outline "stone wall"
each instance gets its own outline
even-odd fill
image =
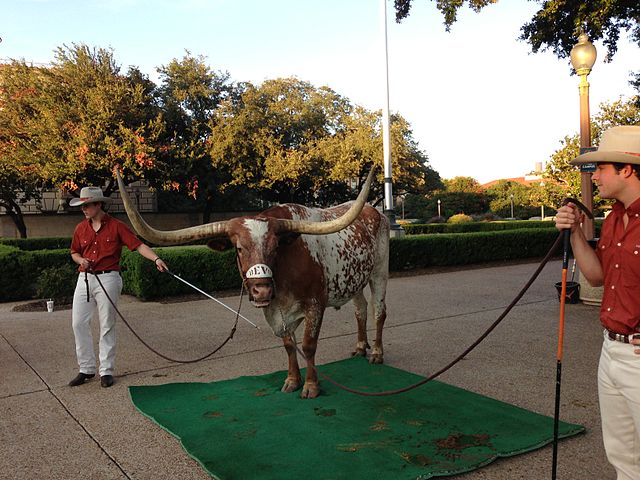
[[[25,216],[35,214],[48,213],[46,214],[59,213],[60,211],[79,212],[79,208],[69,207],[68,202],[73,196],[58,190],[43,191],[41,201],[37,202],[33,199],[21,204],[22,211]],[[137,207],[140,212],[157,212],[157,196],[156,192],[150,190],[145,182],[135,182],[126,187],[127,193]],[[121,199],[120,192],[116,191],[109,197],[112,199],[110,207],[110,212],[125,212],[124,207]],[[0,215],[6,213],[5,209],[0,206]],[[18,196],[18,202],[21,196]]]

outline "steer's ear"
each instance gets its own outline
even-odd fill
[[[279,246],[285,246],[289,245],[295,241],[300,235],[300,233],[292,232],[286,232],[288,233],[283,233],[279,235]]]
[[[218,238],[207,241],[207,246],[213,250],[220,251],[222,251],[228,249],[232,247],[232,243],[230,242],[228,238]]]

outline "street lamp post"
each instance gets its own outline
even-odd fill
[[[511,213],[511,219],[514,219],[514,194],[510,194]]]
[[[438,217],[442,216],[441,215],[441,201],[439,198],[437,201]]]
[[[572,49],[570,55],[572,65],[576,73],[580,78],[579,90],[580,106],[580,152],[581,154],[591,150],[591,137],[589,103],[589,85],[587,78],[596,60],[597,56],[596,49],[584,32],[579,35],[578,42]],[[592,172],[595,171],[595,164],[581,166],[581,186],[582,202],[589,210],[593,211],[593,197]],[[588,241],[594,237],[594,227],[593,220],[586,217],[581,227]]]

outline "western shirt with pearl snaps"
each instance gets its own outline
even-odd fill
[[[98,231],[94,230],[90,219],[80,222],[75,229],[71,245],[71,253],[77,253],[91,261],[93,271],[120,270],[119,264],[123,244],[132,251],[138,248],[142,243],[127,225],[105,213],[101,220],[101,225]],[[78,270],[84,272],[84,268],[80,266]]]
[[[620,201],[615,203],[611,212],[604,221],[597,247],[597,255],[601,262],[604,274],[603,296],[601,305],[600,318],[602,325],[607,329],[614,332],[627,335],[640,331],[640,198],[625,210],[624,206]],[[628,223],[625,230],[623,217],[626,210],[628,218]]]

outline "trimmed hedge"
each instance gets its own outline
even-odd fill
[[[0,268],[3,273],[0,277],[0,299],[4,301],[28,299],[35,297],[38,278],[42,271],[48,268],[61,266],[67,264],[73,264],[68,249],[24,251],[11,247],[4,246],[0,250]],[[14,249],[8,252],[6,248]]]
[[[241,288],[241,279],[236,265],[235,250],[229,250],[222,252],[216,252],[205,246],[182,246],[178,247],[161,247],[153,249],[165,262],[173,273],[201,289],[208,292],[236,288]],[[195,292],[191,288],[168,274],[159,272],[153,263],[136,253],[124,250],[121,264],[124,269],[122,273],[124,283],[123,292],[134,295],[145,300],[167,296]]]
[[[406,235],[454,233],[462,233],[481,232],[498,231],[522,229],[542,229],[555,228],[555,222],[550,221],[515,220],[517,221],[485,222],[462,223],[456,224],[447,223],[413,224],[406,224],[402,225]],[[595,222],[596,237],[599,233],[602,222],[600,219]]]
[[[498,232],[479,232],[462,235],[458,234],[414,235],[391,239],[389,271],[400,271],[433,266],[460,265],[490,261],[538,257],[544,256],[552,245],[559,233],[556,228],[546,229],[529,229],[509,230]]]
[[[40,250],[69,249],[71,244],[72,237],[38,237],[36,238],[0,238],[0,245],[7,245],[16,247],[21,250],[27,251]]]
[[[433,266],[460,265],[490,261],[540,257],[546,254],[558,235],[558,231],[552,227],[469,233],[465,234],[446,234],[414,235],[390,239],[390,271],[402,271]],[[36,291],[44,292],[47,278],[66,278],[69,264],[75,268],[67,249],[24,251],[11,246],[0,245],[0,268],[3,274],[0,278],[0,301],[21,300],[34,298]],[[206,292],[240,288],[241,282],[236,263],[234,249],[223,252],[213,251],[204,246],[181,246],[177,247],[159,247],[154,249],[165,261],[172,272]],[[137,253],[124,249],[121,263],[124,283],[123,292],[145,300],[194,292],[191,288],[167,274],[158,272],[154,264]],[[74,284],[77,277],[74,273],[70,281]]]

